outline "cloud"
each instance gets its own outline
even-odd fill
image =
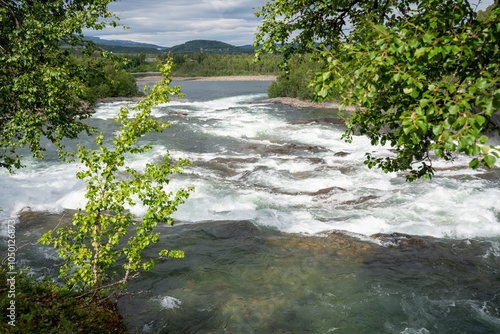
[[[127,40],[156,44],[162,46],[173,46],[197,39],[217,40],[238,46],[251,44],[260,21],[254,14],[258,7],[262,7],[266,0],[120,0],[109,5],[109,9],[121,19],[120,23],[131,28],[126,30],[122,28],[110,28],[100,31],[86,30],[85,35],[96,36],[106,39]],[[494,0],[470,0],[471,7],[481,10],[492,4]]]
[[[156,44],[162,46],[172,46],[196,39],[218,40],[235,45],[251,44],[260,21],[254,16],[255,8],[264,5],[264,0],[177,0],[122,0],[109,5],[109,9],[120,18],[120,24],[130,27],[132,29],[114,28],[109,28],[99,31],[85,31],[85,35],[94,36],[106,39],[129,40]]]

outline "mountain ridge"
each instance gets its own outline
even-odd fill
[[[236,46],[224,42],[213,40],[193,40],[177,45],[170,47],[164,47],[153,44],[137,42],[126,40],[108,40],[93,36],[89,36],[85,38],[90,40],[102,47],[104,50],[119,53],[142,53],[153,54],[166,53],[168,52],[182,54],[205,53],[234,54],[249,54],[253,53],[253,49],[252,45]]]

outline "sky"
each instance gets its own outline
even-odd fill
[[[109,5],[109,9],[120,18],[120,23],[131,28],[126,30],[122,28],[109,28],[99,31],[90,30],[84,31],[85,35],[98,37],[109,40],[126,40],[153,44],[161,46],[170,47],[181,44],[191,40],[201,39],[222,41],[237,46],[241,46],[253,43],[255,33],[260,21],[254,14],[267,0],[119,0]],[[492,4],[494,0],[469,0],[473,6],[479,3],[478,10],[483,9]]]
[[[196,39],[217,40],[238,46],[247,45],[253,43],[255,33],[260,21],[254,14],[265,2],[264,0],[120,0],[111,4],[107,7],[120,18],[120,24],[132,27],[126,31],[122,28],[110,28],[100,31],[86,30],[85,35],[98,37],[109,40],[129,40],[137,42],[151,43],[156,45],[170,47]]]

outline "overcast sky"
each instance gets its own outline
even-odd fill
[[[86,31],[85,35],[111,40],[128,40],[153,44],[169,47],[197,39],[216,40],[239,46],[251,44],[260,21],[253,13],[267,1],[263,0],[120,0],[108,6],[110,10],[118,16],[121,24],[132,28],[125,30],[121,28],[110,28],[100,31]],[[492,4],[494,0],[470,0],[472,4],[480,3],[479,9],[483,9]]]
[[[260,20],[254,16],[257,7],[261,7],[265,2],[264,0],[120,0],[108,6],[110,10],[120,18],[120,24],[132,27],[126,31],[122,28],[110,28],[100,31],[86,31],[84,34],[110,40],[128,40],[155,44],[169,47],[197,39],[217,40],[238,46],[249,44],[253,42],[255,32]]]

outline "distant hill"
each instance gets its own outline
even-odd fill
[[[108,40],[102,39],[98,37],[89,36],[84,39],[90,40],[96,44],[102,47],[104,50],[109,51],[116,53],[128,53],[130,54],[135,53],[158,54],[162,53],[167,52],[169,48],[156,45],[152,44],[136,42],[124,40]]]
[[[158,46],[153,44],[141,43],[131,41],[111,40],[105,40],[98,37],[88,37],[86,38],[101,46],[104,50],[116,53],[134,53],[157,54],[171,52],[169,53],[189,54],[202,52],[207,53],[232,54],[253,54],[253,46],[249,45],[241,47],[234,46],[230,44],[213,40],[197,40],[189,41],[183,44],[177,45],[170,48]]]
[[[234,46],[230,44],[218,41],[210,40],[193,40],[180,45],[176,45],[168,50],[172,53],[189,54],[201,52],[208,53],[231,54],[241,54],[245,53],[249,54],[254,52],[251,50]]]
[[[250,44],[247,45],[239,46],[239,48],[249,49],[254,50],[254,46]]]
[[[165,49],[169,49],[167,48],[152,44],[137,42],[125,40],[108,40],[102,39],[98,37],[89,36],[89,37],[84,38],[90,40],[97,44],[105,46],[122,46],[126,47],[143,48],[152,48],[160,50]]]

